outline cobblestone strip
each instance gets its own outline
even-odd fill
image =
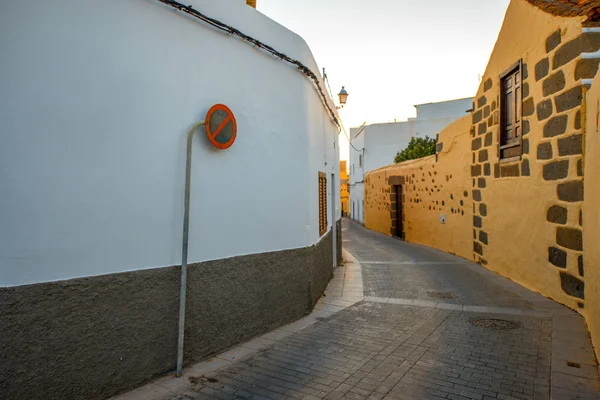
[[[388,298],[368,296],[363,300],[369,302],[396,304],[411,306],[435,308],[440,309],[494,314],[521,315],[543,317],[549,317],[552,315],[549,312],[508,307],[492,307],[472,305],[464,305],[453,303],[449,303],[430,301],[408,299]]]

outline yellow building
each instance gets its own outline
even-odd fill
[[[453,123],[439,134],[436,155],[382,168],[365,176],[365,224],[368,228],[443,250],[473,260],[525,286],[572,308],[586,317],[596,349],[600,349],[600,183],[600,138],[598,130],[598,102],[600,98],[600,77],[596,77],[600,60],[600,6],[597,1],[511,0],[502,28],[476,96],[472,114]]]
[[[347,171],[347,161],[340,161],[340,190],[341,208],[342,216],[347,216],[349,213],[349,177]]]

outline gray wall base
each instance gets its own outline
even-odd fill
[[[0,289],[0,392],[3,398],[14,400],[37,399],[101,399],[138,386],[157,376],[175,368],[176,358],[180,267],[175,266],[155,269]],[[310,312],[332,276],[332,236],[329,232],[317,245],[307,248],[236,257],[190,265],[188,275],[188,292],[186,313],[185,364],[201,360],[220,351],[297,319]]]

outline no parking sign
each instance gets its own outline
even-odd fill
[[[233,144],[236,138],[237,130],[236,120],[231,110],[226,106],[222,104],[216,104],[209,109],[205,119],[205,129],[208,140],[216,147],[220,149],[227,149]]]

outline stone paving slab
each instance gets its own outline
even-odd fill
[[[452,287],[462,300],[422,298],[418,293],[405,297],[406,291],[393,292],[391,296],[363,296],[363,290],[368,293],[369,277],[357,258],[344,249],[345,266],[337,269],[331,284],[310,315],[184,370],[184,378],[166,376],[132,392],[116,397],[121,400],[257,399],[479,399],[521,399],[600,400],[597,365],[583,318],[578,314],[465,260],[426,249],[420,256],[412,250],[400,255],[400,269],[407,266],[435,271],[436,267],[465,268],[458,278],[472,274],[495,288],[491,295],[502,293],[501,299],[485,299],[481,293],[470,290],[471,297],[464,296],[464,288],[451,282],[456,278],[441,274],[433,276],[444,286],[429,288],[438,291]],[[387,268],[394,265],[394,247],[404,243],[394,239],[390,242],[364,232],[362,227],[344,221],[344,244],[354,251],[357,246],[375,247],[367,250],[371,257],[377,256],[383,263],[369,265]],[[515,329],[489,329],[506,325],[489,319],[517,323]],[[411,284],[427,285],[417,272]],[[365,243],[357,244],[362,235]]]
[[[506,319],[521,325],[515,330],[491,330],[475,326],[470,322],[475,318],[495,318],[499,315],[379,302],[371,302],[364,300],[281,339],[234,362],[225,362],[185,375],[192,380],[180,385],[165,386],[164,380],[153,383],[169,389],[169,393],[161,392],[154,398],[167,400],[179,399],[319,399],[550,399],[551,389],[568,396],[560,399],[596,398],[597,373],[592,365],[582,377],[579,369],[570,367],[564,362],[561,370],[550,368],[557,361],[552,358],[552,318],[507,314]]]
[[[551,346],[550,339],[551,319],[510,315],[510,320],[521,324],[518,329],[502,331],[479,328],[471,324],[471,318],[491,315],[422,307],[362,301],[282,340],[273,346],[224,368],[204,374],[196,379],[183,391],[166,395],[162,399],[246,398],[287,399],[297,398],[338,399],[424,399],[465,398],[482,399],[486,396],[524,399],[549,398]],[[536,390],[546,397],[535,397]]]

